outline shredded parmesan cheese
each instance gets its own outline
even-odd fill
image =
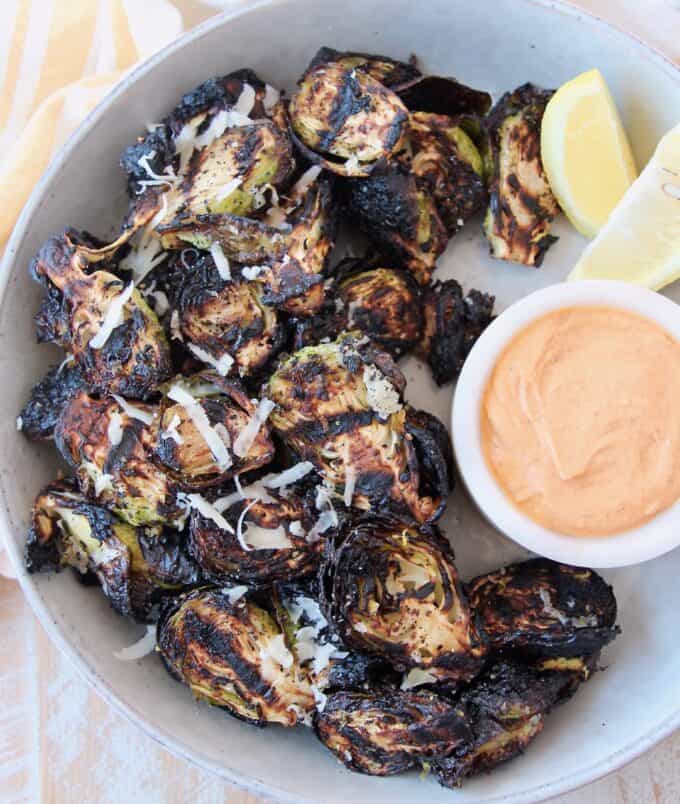
[[[234,444],[234,453],[239,457],[246,457],[260,430],[275,407],[275,403],[263,397],[260,401],[254,413],[247,424],[239,434]]]
[[[255,104],[256,98],[256,94],[253,86],[248,83],[244,83],[241,93],[236,103],[233,108],[233,111],[245,117],[249,117]]]
[[[429,671],[418,668],[413,668],[403,678],[401,685],[401,690],[408,690],[425,684],[437,682],[437,678]]]
[[[237,525],[236,535],[241,547],[245,552],[249,552],[251,549],[247,544],[243,536],[243,526],[246,516],[249,511],[259,500],[259,498],[255,498],[243,508],[238,518]]]
[[[313,470],[313,463],[304,460],[278,474],[273,473],[266,475],[256,482],[243,488],[237,475],[233,478],[237,491],[229,495],[220,498],[215,501],[215,507],[222,512],[226,510],[241,499],[253,499],[258,498],[261,502],[274,503],[274,498],[267,494],[267,489],[273,489],[283,492],[286,487],[296,482]],[[296,535],[291,526],[291,533]]]
[[[356,172],[360,167],[360,163],[358,157],[354,154],[348,158],[345,162],[345,168],[346,172],[350,175]]]
[[[283,634],[278,634],[272,637],[260,651],[260,657],[265,660],[271,658],[279,664],[285,669],[289,669],[292,665],[294,660],[293,656],[286,646]]]
[[[150,425],[153,421],[154,415],[150,412],[142,409],[130,403],[121,396],[114,394],[112,396],[128,417],[137,419],[141,421],[146,425]]]
[[[173,440],[179,445],[183,444],[183,439],[177,428],[181,424],[181,420],[178,414],[175,413],[164,433],[164,436]]]
[[[381,418],[386,419],[391,415],[401,410],[402,406],[398,392],[387,377],[375,365],[365,365],[363,374],[363,378],[366,389],[368,404]]]
[[[220,189],[216,195],[216,200],[220,202],[224,200],[228,197],[237,189],[241,186],[242,182],[242,178],[238,177],[235,177],[228,182]]]
[[[312,184],[317,180],[322,170],[321,166],[315,165],[306,170],[291,189],[290,195],[291,199],[299,197],[304,195]]]
[[[265,87],[265,92],[263,100],[263,105],[266,112],[270,112],[280,99],[280,91],[268,84]]]
[[[115,411],[111,414],[107,430],[107,436],[111,446],[117,446],[121,442],[123,434],[122,419],[118,412]]]
[[[289,532],[294,536],[298,538],[304,538],[306,534],[303,527],[301,522],[297,520],[294,521],[289,524]]]
[[[149,164],[149,160],[155,157],[156,153],[153,149],[148,154],[141,156],[137,163],[145,172],[150,179],[139,180],[137,194],[144,192],[148,187],[157,186],[167,186],[171,189],[175,187],[178,182],[178,178],[171,166],[165,166],[163,174],[156,174]]]
[[[187,343],[188,349],[200,360],[205,363],[214,367],[220,376],[226,376],[231,369],[234,363],[234,358],[227,353],[223,354],[219,359],[216,358],[205,350],[192,343]]]
[[[289,549],[294,546],[286,534],[284,528],[280,526],[274,529],[268,529],[249,523],[248,522],[244,540],[251,550],[276,549]]]
[[[312,463],[308,461],[302,461],[278,474],[270,474],[261,479],[264,486],[273,489],[279,489],[291,485],[306,476],[309,472],[313,471],[314,467]]]
[[[233,463],[227,448],[219,435],[211,425],[207,415],[200,404],[189,392],[179,385],[174,384],[167,393],[168,397],[179,404],[184,408],[203,439],[209,448],[220,470],[225,470]]]
[[[229,262],[224,253],[220,244],[214,241],[210,247],[210,253],[215,263],[216,268],[221,278],[226,282],[232,279]]]
[[[174,309],[171,315],[170,323],[171,339],[175,340],[184,341],[183,336],[181,330],[178,310]]]
[[[248,280],[252,281],[258,278],[264,271],[268,270],[269,266],[265,265],[256,265],[252,266],[246,266],[242,267],[241,272],[243,277]]]
[[[145,633],[141,638],[130,645],[114,652],[112,656],[121,661],[131,661],[138,660],[154,652],[156,645],[156,625],[148,625]]]
[[[234,533],[233,529],[229,523],[211,503],[201,495],[197,493],[187,494],[185,498],[189,506],[199,512],[203,517],[212,521],[220,528],[230,533]]]
[[[312,683],[311,687],[315,700],[317,711],[323,712],[325,708],[327,700],[327,696],[321,691],[317,685],[313,684]]]
[[[119,326],[123,321],[123,310],[125,305],[131,297],[134,290],[134,282],[130,282],[129,284],[121,293],[110,299],[104,318],[97,332],[89,342],[90,349],[101,349],[105,344],[115,328]]]
[[[169,310],[169,302],[166,294],[162,290],[151,291],[150,295],[153,297],[155,303],[154,306],[155,312],[158,317],[162,317]]]
[[[243,597],[248,591],[248,587],[243,585],[235,586],[229,588],[223,588],[223,591],[226,595],[229,601],[232,605]]]
[[[346,441],[344,453],[345,473],[345,480],[343,500],[346,507],[351,507],[355,489],[357,476],[356,470],[351,463],[351,457],[349,441]]]

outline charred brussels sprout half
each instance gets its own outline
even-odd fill
[[[531,742],[543,729],[545,721],[544,715],[538,714],[522,719],[500,721],[482,710],[474,713],[468,718],[473,735],[472,746],[462,746],[460,751],[454,751],[450,757],[438,758],[432,763],[432,769],[441,785],[447,787],[458,787],[464,778],[492,770],[501,764],[523,753]]]
[[[161,404],[154,458],[182,489],[190,490],[204,488],[221,483],[236,474],[257,468],[270,462],[275,454],[267,425],[256,420],[258,407],[238,384],[227,380],[212,372],[204,372],[188,378],[179,378],[167,386]],[[252,428],[252,439],[246,436],[248,428]]]
[[[472,289],[465,297],[460,286],[455,280],[447,280],[443,282],[436,282],[424,290],[422,295],[423,327],[422,339],[418,349],[420,356],[427,360],[437,385],[442,385],[455,379],[459,374],[466,358],[479,336],[493,319],[494,296]]]
[[[538,714],[547,714],[554,706],[563,701],[571,695],[582,679],[580,671],[541,671],[520,662],[504,659],[494,663],[481,674],[460,697],[461,704],[468,709],[487,712],[497,720],[506,721],[526,719]]]
[[[158,624],[158,645],[163,659],[172,675],[189,687],[196,698],[226,709],[230,713],[257,726],[272,722],[291,727],[312,712],[315,706],[314,694],[308,677],[285,644],[284,635],[273,616],[258,604],[242,588],[200,589],[167,602]]]
[[[450,118],[440,115],[427,114],[419,112],[411,116],[409,128],[409,138],[412,151],[411,172],[425,182],[434,197],[440,216],[450,235],[456,234],[460,227],[485,205],[487,197],[482,172],[482,159],[475,145],[465,131]]]
[[[409,273],[380,267],[353,274],[339,283],[337,294],[343,305],[347,329],[360,331],[366,334],[377,344],[396,356],[409,352],[420,339],[422,326],[419,287]]]
[[[489,667],[459,698],[459,703],[465,711],[474,738],[444,758],[437,758],[433,764],[435,774],[441,783],[448,787],[458,786],[465,777],[488,771],[523,752],[529,744],[543,729],[545,716],[555,706],[573,694],[580,681],[578,673],[569,672],[539,672],[523,664],[502,660]]]
[[[274,490],[262,487],[262,495],[267,499],[218,499],[214,504],[231,527],[231,532],[195,510],[191,515],[189,549],[207,576],[216,582],[259,582],[288,581],[311,575],[318,566],[322,542],[309,543],[306,536],[312,529],[318,515],[302,498],[295,495],[284,496]]]
[[[198,581],[198,569],[185,552],[181,538],[175,531],[159,533],[134,527],[119,520],[107,510],[89,503],[72,484],[61,482],[47,487],[36,499],[26,546],[26,564],[29,572],[57,570],[68,565],[83,573],[93,573],[112,606],[118,613],[141,620],[148,620],[153,604],[166,594],[170,594]]]
[[[336,341],[303,348],[283,362],[269,380],[264,394],[277,405],[270,418],[273,429],[301,460],[311,461],[330,489],[345,505],[365,510],[393,510],[422,521],[434,519],[442,513],[446,497],[434,498],[421,495],[421,476],[414,444],[406,435],[407,410],[400,398],[406,381],[390,357],[356,334],[342,334]]]
[[[506,93],[498,102],[485,121],[486,135],[486,158],[490,203],[484,222],[484,230],[489,243],[492,257],[537,267],[541,264],[546,252],[557,238],[549,234],[550,223],[559,210],[543,169],[540,153],[540,135],[542,116],[552,92],[527,83],[511,93]]]
[[[264,118],[268,112],[264,102],[268,92],[267,87],[252,70],[242,69],[225,76],[209,79],[184,95],[177,107],[148,133],[123,152],[120,162],[121,166],[128,176],[129,194],[134,198],[153,185],[149,171],[161,176],[168,166],[174,167],[177,162],[186,162],[193,152],[193,145],[198,137],[209,140],[208,128],[213,124],[213,131],[225,128],[229,122],[247,122],[248,114],[254,119]],[[269,88],[270,96],[273,90]]]
[[[475,616],[468,605],[448,545],[434,532],[426,533],[395,520],[374,517],[348,525],[342,541],[327,550],[322,567],[322,598],[329,617],[349,647],[382,655],[398,669],[421,668],[431,670],[435,679],[457,681],[470,679],[478,673],[484,662],[487,647],[477,629]]]
[[[448,239],[448,233],[439,213],[435,200],[426,182],[412,173],[406,164],[395,162],[365,179],[350,179],[344,185],[344,202],[348,216],[373,242],[401,265],[409,269],[420,284],[427,284],[434,269],[436,260],[445,250]]]
[[[104,270],[85,272],[94,261],[104,258],[101,252],[93,257],[94,252],[75,242],[73,233],[66,231],[62,235],[51,238],[45,243],[31,265],[31,275],[47,287],[50,300],[60,300],[58,305],[43,307],[38,320],[39,336],[44,340],[50,336],[71,353],[82,370],[86,383],[95,389],[142,399],[148,397],[170,373],[170,359],[168,343],[156,316],[132,284],[127,285],[116,276]],[[58,317],[51,328],[46,319],[53,315]]]
[[[532,559],[474,579],[469,585],[470,604],[478,614],[485,633],[494,649],[512,648],[538,657],[577,657],[594,653],[614,639],[620,631],[616,625],[617,607],[612,588],[593,570],[560,564],[546,559]]]
[[[463,710],[431,693],[394,691],[385,689],[369,694],[360,692],[342,691],[330,695],[323,710],[315,716],[315,730],[320,740],[344,764],[352,770],[371,775],[386,776],[401,773],[433,757],[446,755],[467,744],[471,736]]]
[[[292,128],[300,142],[304,155],[334,172],[344,175],[367,176],[379,160],[385,160],[402,146],[409,113],[397,95],[366,72],[344,66],[340,63],[322,63],[308,70],[301,80],[298,91],[292,99],[289,110]]]
[[[41,381],[35,385],[27,402],[21,411],[17,423],[18,429],[33,440],[45,440],[53,438],[55,427],[60,415],[70,399],[81,390],[86,390],[86,385],[81,368],[73,362],[52,367]]]
[[[203,363],[220,367],[220,374],[237,374],[243,377],[251,376],[261,369],[281,345],[282,333],[276,311],[262,302],[263,289],[259,283],[240,280],[228,280],[221,277],[212,258],[205,252],[201,253],[194,249],[189,249],[174,261],[173,278],[173,310],[177,310],[179,329],[189,352]]]
[[[478,118],[486,114],[490,109],[492,102],[491,95],[487,92],[472,88],[461,83],[452,78],[432,75],[430,76],[421,76],[398,89],[400,97],[410,111],[445,115],[450,117],[467,116]]]
[[[122,519],[132,525],[161,525],[178,517],[182,513],[177,496],[178,486],[153,462],[152,457],[158,423],[155,409],[148,405],[121,403],[110,397],[95,399],[81,391],[69,401],[55,428],[55,442],[62,455],[75,469],[81,491],[87,496],[112,511]]]
[[[322,64],[333,63],[341,65],[343,68],[351,70],[356,69],[369,75],[381,84],[398,92],[402,86],[411,84],[422,77],[420,71],[412,60],[404,62],[382,55],[349,51],[343,52],[324,46],[318,50],[308,67],[308,71],[312,70]]]
[[[220,135],[192,154],[176,188],[169,191],[167,216],[159,225],[160,232],[175,225],[175,220],[180,226],[184,219],[209,214],[249,215],[269,203],[268,194],[282,186],[292,174],[294,164],[290,140],[286,134],[270,121],[259,121],[250,125],[228,128]]]

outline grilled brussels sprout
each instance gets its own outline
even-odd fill
[[[559,210],[543,169],[540,154],[540,133],[543,111],[553,92],[540,89],[531,84],[525,84],[511,93],[506,93],[498,102],[488,116],[486,123],[486,158],[489,187],[490,203],[484,222],[484,229],[493,257],[536,267],[540,266],[547,250],[558,239],[548,233],[551,222]]]
[[[188,686],[197,698],[226,709],[230,714],[256,725],[271,723],[293,726],[312,712],[315,705],[314,695],[309,679],[286,646],[283,633],[270,613],[256,603],[239,588],[199,589],[168,602],[162,611],[158,626],[158,647],[170,673]]]
[[[285,253],[277,257],[275,252],[269,260],[269,267],[258,279],[264,286],[263,300],[290,313],[300,315],[310,315],[318,310],[324,300],[323,274],[335,241],[337,226],[337,216],[333,201],[333,185],[331,177],[317,174],[317,168],[310,168],[294,185],[286,200],[286,224],[291,229],[284,237]]]
[[[506,659],[494,663],[480,675],[460,697],[460,703],[468,710],[483,710],[498,720],[503,721],[525,719],[538,714],[546,714],[556,705],[572,694],[582,677],[580,671],[540,671],[525,664]]]
[[[209,79],[185,95],[170,115],[123,152],[120,163],[127,174],[129,195],[134,199],[133,210],[137,207],[140,198],[144,200],[177,185],[177,174],[184,175],[187,166],[195,151],[200,151],[223,135],[226,130],[265,122],[279,93],[263,83],[252,70],[242,69],[223,77]],[[253,162],[261,162],[262,154],[258,145],[251,140],[255,157],[253,161],[244,153],[237,158],[244,168],[244,183],[248,182],[252,187],[258,180],[253,174]],[[230,157],[221,164],[221,170],[233,163]]]
[[[270,121],[263,120],[252,124],[227,129],[212,141],[193,153],[181,177],[181,182],[176,190],[169,191],[168,213],[158,226],[160,232],[172,228],[177,220],[181,223],[184,218],[212,214],[248,215],[267,204],[267,194],[271,187],[277,189],[285,184],[295,168],[289,136]]]
[[[322,600],[329,619],[336,627],[344,641],[352,648],[382,655],[399,670],[417,667],[430,670],[436,679],[451,681],[469,680],[479,672],[485,659],[486,647],[459,581],[449,547],[433,530],[427,533],[393,519],[375,517],[349,524],[340,543],[327,549],[322,566]]]
[[[540,713],[527,718],[503,721],[497,720],[482,709],[473,713],[468,719],[473,735],[472,746],[464,745],[459,752],[455,752],[449,757],[436,759],[432,764],[432,768],[438,780],[443,786],[452,788],[460,785],[463,778],[492,770],[501,764],[523,753],[534,738],[544,729],[545,717]]]
[[[427,184],[435,200],[439,214],[450,235],[455,234],[463,224],[484,207],[487,199],[486,190],[482,174],[482,158],[470,137],[449,117],[419,112],[411,115],[409,127],[409,138],[413,154],[411,160],[411,172]]]
[[[271,424],[274,430],[301,460],[310,460],[333,492],[345,501],[345,505],[365,510],[391,510],[425,522],[441,515],[447,496],[434,499],[420,494],[421,478],[415,447],[406,436],[407,411],[400,399],[406,381],[390,357],[355,334],[345,333],[333,342],[304,348],[285,360],[271,377],[266,388],[266,396],[278,405],[271,415]]]
[[[120,614],[148,621],[153,605],[165,594],[175,592],[198,581],[198,569],[184,552],[181,537],[175,532],[167,531],[160,534],[132,526],[119,520],[107,510],[91,504],[80,494],[73,483],[59,482],[51,485],[41,492],[34,505],[26,547],[26,564],[29,572],[50,571],[70,566],[82,573],[94,573],[113,608]]]
[[[355,272],[338,283],[337,295],[343,304],[347,329],[358,330],[367,335],[376,343],[397,357],[412,350],[421,337],[422,323],[419,287],[409,273],[381,267],[368,270]]]
[[[494,297],[473,289],[464,297],[460,285],[454,280],[447,280],[443,282],[435,282],[424,290],[422,296],[422,307],[424,323],[422,337],[418,350],[419,355],[428,362],[436,383],[440,386],[455,379],[459,374],[466,358],[478,338],[493,318]]]
[[[614,639],[620,631],[616,625],[617,607],[612,588],[593,570],[569,566],[544,559],[532,559],[474,579],[469,585],[470,604],[478,614],[484,631],[494,649],[512,648],[538,657],[577,657],[594,653]]]
[[[462,116],[481,117],[489,111],[492,103],[491,95],[484,91],[477,90],[460,83],[453,78],[437,76],[422,76],[410,82],[397,90],[402,100],[409,110],[413,112],[421,112],[454,117]]]
[[[436,260],[445,250],[448,239],[448,233],[439,213],[435,200],[426,182],[413,174],[404,162],[392,162],[389,166],[365,179],[350,179],[344,185],[344,203],[349,218],[366,233],[373,243],[396,261],[411,271],[421,285],[427,284],[434,269]]]
[[[447,757],[435,759],[434,769],[439,781],[448,788],[459,785],[463,778],[490,770],[521,753],[543,728],[545,715],[555,706],[573,694],[579,683],[579,674],[572,672],[539,672],[523,664],[503,660],[492,665],[460,696],[459,705],[465,710],[474,737],[470,743],[461,747]]]
[[[226,508],[220,499],[214,504],[230,525],[233,532],[229,532],[198,511],[191,512],[189,549],[207,577],[216,582],[258,582],[289,581],[310,575],[317,569],[323,542],[309,543],[306,536],[312,529],[318,516],[301,497],[294,495],[284,496],[274,490],[263,487],[262,494],[267,501],[257,498],[231,501],[227,498]]]
[[[379,161],[387,159],[402,146],[408,119],[408,112],[396,94],[380,83],[368,73],[336,63],[321,63],[307,71],[300,82],[298,91],[291,100],[289,111],[292,128],[306,157],[333,172],[346,176],[368,176]]]
[[[170,373],[169,347],[158,319],[131,283],[126,287],[122,280],[105,270],[85,271],[94,261],[103,259],[105,250],[96,252],[77,243],[77,234],[67,230],[59,236],[48,239],[32,262],[31,271],[33,277],[48,287],[49,304],[43,307],[37,320],[39,340],[53,340],[71,353],[81,368],[87,384],[97,390],[143,399],[149,396]],[[47,320],[55,315],[54,323]]]
[[[453,450],[449,433],[441,421],[427,411],[419,411],[409,407],[407,411],[406,424],[406,433],[412,440],[420,470],[420,479],[419,494],[429,497],[446,500],[454,486],[454,461]]]
[[[53,438],[55,426],[66,404],[78,392],[87,388],[81,368],[73,362],[52,367],[43,378],[33,388],[29,399],[21,411],[16,426],[32,440],[47,440]]]
[[[275,310],[265,305],[262,299],[263,290],[259,283],[239,280],[226,280],[222,278],[209,254],[188,248],[174,264],[172,309],[177,311],[177,321],[187,349],[204,364],[221,366],[221,374],[236,374],[247,377],[257,373],[281,346],[283,335]]]
[[[190,378],[180,378],[168,386],[160,408],[158,432],[153,455],[168,474],[185,490],[200,489],[221,483],[237,474],[257,468],[270,462],[274,455],[274,448],[266,424],[256,420],[258,407],[238,384],[224,379],[214,372],[203,372]],[[254,427],[259,424],[251,439],[243,440],[249,426]]]
[[[401,773],[432,757],[444,756],[466,745],[472,737],[463,710],[430,693],[386,690],[369,694],[350,691],[342,691],[329,695],[323,710],[315,716],[315,730],[320,740],[349,769],[370,775],[385,776]]]
[[[369,75],[384,86],[399,92],[401,87],[411,84],[421,78],[422,76],[413,59],[408,62],[403,62],[381,55],[349,51],[343,52],[324,46],[318,50],[308,67],[308,71],[312,70],[321,64],[336,63],[349,70],[356,69]]]
[[[149,405],[132,405],[108,397],[96,399],[81,391],[68,402],[55,428],[55,442],[62,455],[75,469],[80,489],[89,498],[109,509],[126,522],[134,526],[157,526],[177,518],[183,513],[177,497],[178,487],[152,460],[152,453],[156,438],[157,422],[157,411]]]

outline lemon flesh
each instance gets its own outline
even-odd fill
[[[616,279],[658,290],[680,277],[680,123],[663,137],[650,161],[611,214],[607,223],[596,238],[589,244],[568,279]]]
[[[541,136],[541,158],[551,187],[562,209],[578,231],[588,237],[594,237],[605,224],[609,216],[637,175],[634,159],[613,98],[599,70],[593,69],[582,74],[561,86],[549,101],[543,117]]]

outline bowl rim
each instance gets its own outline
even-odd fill
[[[554,284],[534,292],[511,305],[496,318],[477,341],[467,358],[456,387],[451,413],[452,435],[457,464],[464,484],[481,513],[499,530],[521,546],[555,561],[597,568],[615,568],[633,565],[659,557],[680,545],[680,499],[644,524],[610,536],[568,536],[539,525],[511,502],[490,470],[482,451],[480,432],[480,405],[491,373],[502,352],[517,335],[533,322],[550,313],[561,309],[591,307],[609,307],[631,312],[655,323],[680,342],[680,318],[677,304],[660,294],[642,287],[614,280],[581,280]]]
[[[78,672],[107,703],[167,750],[235,785],[270,800],[314,803],[316,799],[292,794],[284,788],[264,782],[214,761],[190,748],[171,733],[150,723],[142,713],[114,693],[107,683],[89,664],[51,615],[34,582],[25,570],[22,553],[11,538],[13,527],[4,485],[0,476],[0,532],[22,590],[38,620],[52,641]],[[176,51],[195,45],[215,29],[227,25],[230,21],[270,6],[284,4],[288,0],[251,0],[247,6],[226,10],[215,15],[179,37],[131,69],[86,117],[56,153],[25,204],[7,243],[0,268],[0,306],[5,305],[12,265],[20,244],[27,235],[33,213],[39,207],[48,185],[74,153],[85,136],[119,99],[123,98],[130,87]],[[498,795],[486,800],[489,804],[531,804],[569,792],[599,779],[619,769],[645,752],[680,727],[680,706],[647,732],[606,758],[584,768],[578,773],[560,777],[516,793]],[[522,3],[584,20],[591,26],[600,27],[638,51],[640,55],[677,80],[680,79],[680,69],[670,58],[638,37],[599,16],[564,0],[516,0]]]

